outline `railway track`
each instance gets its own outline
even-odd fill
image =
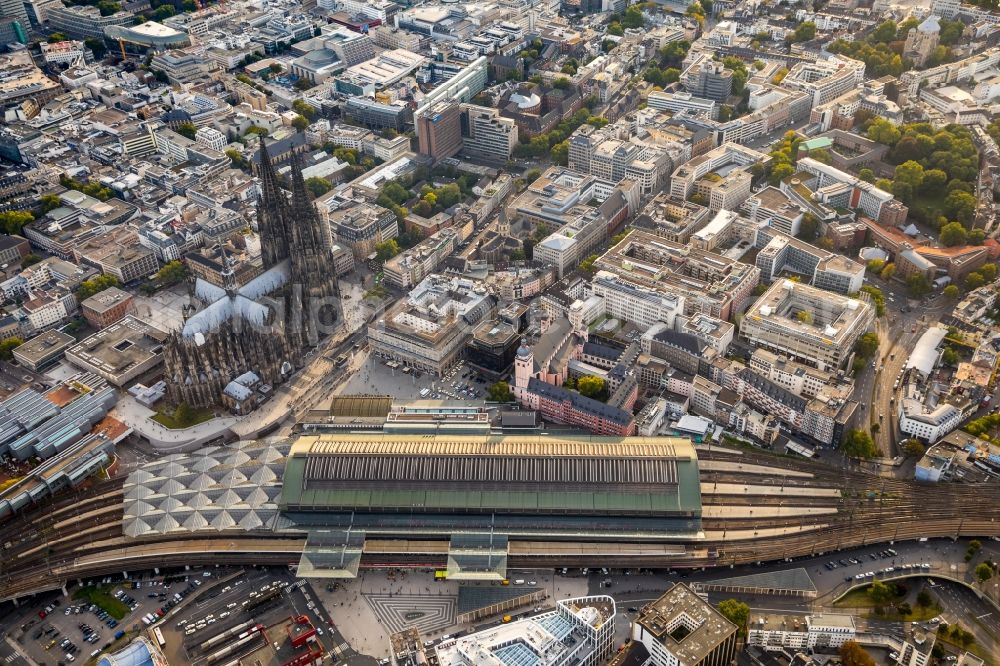
[[[702,527],[711,537],[702,541],[676,544],[562,543],[511,542],[510,566],[603,566],[612,555],[626,566],[661,567],[695,567],[751,563],[818,554],[845,548],[928,537],[1000,536],[1000,488],[993,485],[928,485],[879,477],[860,470],[833,469],[805,459],[782,458],[755,451],[732,452],[716,449],[699,452],[700,458],[762,466],[748,470],[707,469],[701,473],[703,505],[740,509],[733,515],[703,517]],[[170,535],[138,541],[125,538],[121,533],[123,497],[120,481],[109,481],[76,495],[51,503],[0,527],[0,544],[5,545],[0,560],[0,599],[8,599],[59,586],[64,579],[102,575],[127,569],[196,564],[286,564],[297,562],[301,537],[252,534]],[[366,545],[365,560],[371,565],[398,564],[445,565],[447,541],[374,541]],[[835,513],[777,516],[752,515],[753,507],[835,508]],[[714,535],[786,529],[786,534],[748,539],[718,538]],[[713,493],[708,484],[740,484],[750,486],[744,495]],[[797,474],[783,475],[772,470],[778,465]],[[774,494],[782,487],[795,490],[792,495]]]

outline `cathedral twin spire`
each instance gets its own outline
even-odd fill
[[[276,172],[270,159],[265,140],[261,138],[258,175],[261,180],[261,197],[258,204],[257,221],[261,240],[262,256],[265,270],[285,259],[291,259],[294,266],[304,256],[323,256],[329,252],[321,221],[311,201],[302,172],[301,160],[297,154],[292,157],[291,179],[292,193],[290,203],[279,183]]]

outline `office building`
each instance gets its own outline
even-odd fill
[[[97,332],[67,350],[66,359],[81,369],[95,373],[111,384],[121,388],[163,363],[163,348],[169,334],[140,320],[131,314],[118,322]]]
[[[885,214],[897,215],[890,204],[894,199],[893,195],[878,188],[874,185],[862,180],[851,174],[808,157],[804,157],[797,162],[798,171],[808,175],[803,184],[814,192],[813,198],[832,207],[838,207],[855,209],[860,208],[866,216],[886,224],[896,224],[885,220]]]
[[[459,104],[454,102],[438,102],[417,117],[415,121],[419,147],[419,154],[438,161],[456,154],[462,147],[462,125]]]
[[[503,379],[512,369],[517,350],[520,345],[520,332],[516,324],[498,319],[484,321],[475,328],[466,346],[465,354],[469,365],[492,380]]]
[[[355,259],[364,260],[375,251],[377,245],[397,237],[399,232],[399,226],[394,213],[390,210],[376,204],[363,201],[345,200],[328,212],[325,206],[331,201],[323,196],[316,203],[321,213],[329,222],[333,237],[338,243],[342,243],[353,252]]]
[[[383,269],[386,282],[403,290],[408,289],[433,273],[442,262],[453,252],[460,242],[458,234],[454,228],[443,228],[417,244],[385,262]]]
[[[853,352],[854,345],[858,338],[872,327],[874,320],[874,308],[868,302],[787,280],[777,280],[749,309],[740,324],[740,334],[752,345],[765,348],[822,370],[840,369]]]
[[[757,646],[769,651],[796,650],[807,650],[819,653],[829,653],[837,651],[844,642],[855,640],[856,632],[853,616],[838,614],[818,614],[814,615],[764,615],[757,617],[751,616],[747,641],[748,645]]]
[[[932,409],[919,400],[904,398],[898,408],[899,426],[902,433],[911,437],[933,444],[959,426],[964,418],[961,410],[951,404],[941,403]]]
[[[56,330],[49,330],[31,339],[15,348],[13,352],[15,360],[24,367],[36,372],[44,369],[62,358],[66,350],[76,342],[72,335]]]
[[[113,26],[130,26],[135,20],[132,12],[120,11],[104,17],[96,6],[79,6],[73,5],[63,7],[53,7],[48,10],[49,27],[53,30],[74,38],[103,40],[105,36],[104,29]]]
[[[770,283],[785,273],[794,273],[804,277],[807,283],[822,289],[843,294],[858,293],[863,285],[866,266],[848,258],[817,247],[769,227],[758,227],[753,235],[755,247],[759,249],[755,262],[761,273],[762,281]]]
[[[118,321],[127,315],[135,314],[136,310],[133,295],[114,287],[110,287],[84,300],[79,306],[84,317],[96,330],[100,330]]]
[[[404,104],[388,104],[362,97],[350,97],[344,105],[344,113],[353,120],[366,127],[379,130],[389,128],[398,131],[402,131],[413,116],[411,110]]]
[[[798,235],[801,223],[804,218],[805,211],[786,194],[777,188],[768,186],[751,195],[745,202],[744,207],[751,220],[764,222],[778,230],[793,237]]]
[[[637,615],[632,625],[631,639],[643,645],[648,653],[648,664],[655,666],[729,666],[735,658],[738,628],[685,584],[678,583],[658,599],[644,607]]]
[[[372,354],[382,359],[391,360],[411,368],[440,376],[459,361],[465,344],[477,324],[493,317],[496,307],[496,299],[486,291],[484,286],[464,280],[434,274],[427,277],[411,289],[408,296],[394,305],[368,326],[368,338]]]
[[[518,129],[515,121],[501,116],[499,110],[470,104],[460,105],[461,116],[462,152],[467,155],[504,161],[510,158],[518,142]]]
[[[18,21],[21,25],[23,30],[27,31],[30,27],[29,19],[23,0],[0,0],[0,18],[9,18]]]
[[[556,609],[440,642],[434,649],[438,666],[483,666],[497,664],[533,664],[537,666],[598,666],[605,663],[613,655],[615,644],[614,630],[616,619],[615,601],[609,596],[596,596],[557,601]]]
[[[688,111],[696,115],[711,119],[718,118],[718,108],[715,101],[695,96],[688,92],[675,92],[653,91],[648,94],[647,102],[649,107],[657,110],[674,112],[675,113]]]
[[[721,61],[705,60],[685,70],[682,79],[685,89],[695,97],[712,100],[719,103],[725,103],[732,93],[733,71],[726,68]]]
[[[684,314],[690,316],[700,313],[726,321],[733,314],[742,310],[751,297],[760,277],[759,269],[732,259],[685,244],[675,243],[646,232],[632,229],[623,240],[599,257],[595,265],[596,269],[607,271],[637,284],[668,294],[683,296]]]

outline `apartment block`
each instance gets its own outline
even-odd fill
[[[765,348],[822,370],[835,370],[842,367],[853,353],[854,344],[860,336],[871,328],[874,322],[874,308],[867,302],[788,280],[777,280],[749,309],[740,324],[740,334],[752,345]]]

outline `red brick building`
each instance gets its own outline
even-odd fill
[[[127,315],[136,314],[134,300],[132,295],[115,287],[111,287],[96,294],[84,300],[81,304],[81,310],[84,317],[93,327],[99,330],[105,328],[118,321]]]

